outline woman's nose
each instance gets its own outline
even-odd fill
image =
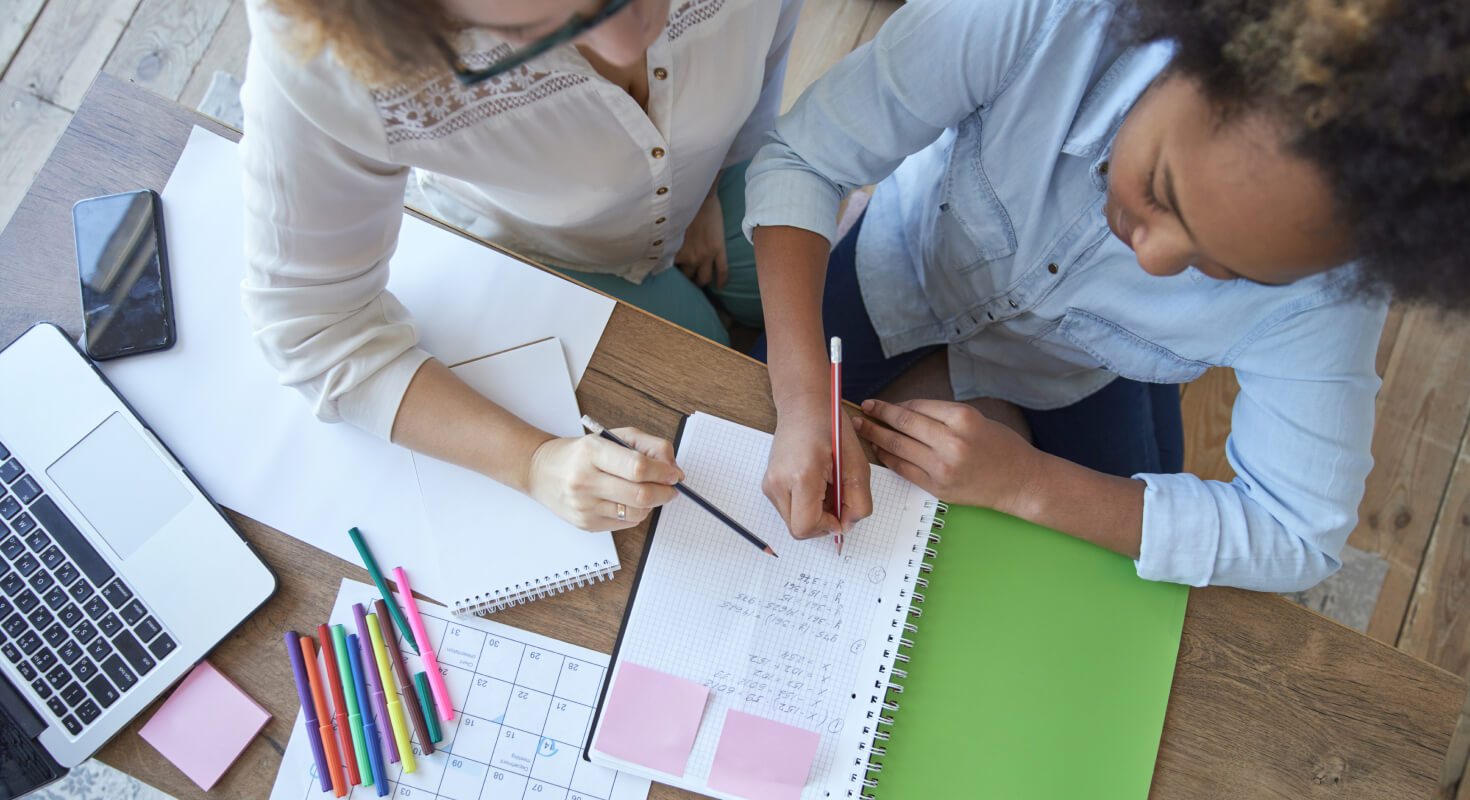
[[[1188,237],[1177,236],[1166,229],[1160,229],[1155,225],[1144,223],[1133,229],[1131,243],[1140,267],[1150,274],[1161,276],[1168,276],[1178,274],[1189,267],[1193,257]]]

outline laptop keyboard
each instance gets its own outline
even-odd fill
[[[45,703],[55,720],[76,737],[178,646],[156,618],[10,452],[0,442],[0,651]]]

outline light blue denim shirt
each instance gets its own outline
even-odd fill
[[[1103,213],[1110,146],[1132,104],[1168,61],[1171,44],[1129,47],[1117,3],[1109,0],[915,0],[895,13],[870,43],[856,50],[810,88],[777,125],[748,172],[746,233],[761,225],[795,225],[833,239],[839,199],[852,188],[879,182],[858,240],[857,271],[865,303],[888,355],[946,342],[956,398],[997,397],[1039,410],[1070,405],[1120,376],[1155,383],[1188,382],[1212,366],[1233,366],[1240,384],[1226,454],[1238,477],[1228,484],[1185,474],[1137,474],[1147,484],[1138,574],[1150,579],[1281,591],[1309,587],[1341,566],[1337,557],[1353,526],[1368,470],[1377,376],[1373,365],[1387,303],[1345,294],[1349,265],[1282,287],[1212,279],[1192,268],[1171,278],[1150,276],[1108,228]]]

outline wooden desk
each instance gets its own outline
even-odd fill
[[[1276,597],[1211,587],[1192,591],[1151,796],[1157,798],[1425,798],[1434,790],[1466,685],[1459,678]],[[102,74],[0,239],[0,342],[7,342],[37,320],[50,320],[77,334],[80,322],[69,208],[79,198],[144,187],[162,189],[194,124],[237,139],[235,132],[142,90]],[[775,422],[763,366],[619,303],[577,394],[583,409],[596,417],[623,421],[671,437],[682,414],[704,410],[769,430]],[[237,514],[234,520],[282,578],[279,593],[210,656],[211,660],[274,714],[272,721],[216,787],[215,796],[258,799],[268,796],[296,712],[297,698],[287,661],[279,651],[282,630],[311,630],[329,613],[341,576],[367,581],[365,571]],[[494,619],[605,652],[611,650],[645,532],[642,527],[616,536],[624,573],[618,579],[496,614]],[[204,794],[135,734],[150,710],[101,751],[98,758],[182,799]],[[679,798],[687,794],[656,784],[652,797]]]

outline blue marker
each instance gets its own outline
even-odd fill
[[[361,708],[369,763],[378,797],[385,797],[388,793],[388,789],[377,729],[369,703],[363,703]],[[357,634],[350,634],[346,636],[349,662],[355,688],[359,697],[367,698],[365,675],[362,664]]]

